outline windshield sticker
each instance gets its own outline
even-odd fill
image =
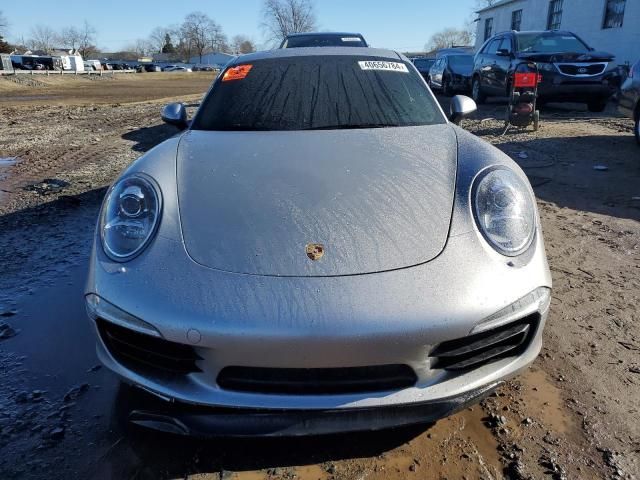
[[[359,42],[361,41],[359,37],[343,37],[340,39],[344,42]]]
[[[244,79],[249,73],[252,68],[252,64],[248,64],[229,68],[223,75],[222,82],[224,82]]]
[[[410,73],[407,67],[404,63],[395,62],[379,61],[359,61],[358,63],[362,71],[363,70],[371,70],[390,71]]]

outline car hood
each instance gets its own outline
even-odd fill
[[[559,63],[566,62],[581,62],[585,63],[592,62],[608,62],[613,60],[615,56],[607,52],[593,51],[588,53],[568,52],[544,53],[520,53],[519,57],[525,60],[529,60],[539,62]]]
[[[442,251],[447,239],[454,199],[457,156],[457,142],[452,127],[443,125],[357,130],[266,132],[222,132],[190,131],[181,138],[177,156],[177,181],[180,217],[185,248],[194,261],[208,267],[236,273],[277,276],[333,276],[363,274],[398,269],[430,261]],[[309,259],[306,249],[308,244],[322,244],[324,256],[316,260]]]

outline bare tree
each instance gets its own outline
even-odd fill
[[[82,39],[82,33],[79,29],[73,26],[63,28],[57,40],[62,44],[61,46],[75,50],[79,47]]]
[[[226,45],[226,38],[222,32],[222,28],[207,15],[201,12],[194,12],[187,15],[183,23],[180,28],[181,45],[184,52],[190,56],[192,51],[198,55],[201,63],[203,54],[208,50],[219,50],[221,46]]]
[[[154,48],[147,39],[137,39],[133,47],[131,50],[138,54],[138,55],[143,56],[153,53]]]
[[[171,27],[155,27],[152,31],[149,37],[149,42],[155,52],[161,53],[167,43],[167,35],[170,43],[172,36],[174,32]]]
[[[54,43],[57,39],[57,35],[49,26],[37,25],[31,29],[31,36],[27,43],[30,49],[35,50],[39,50],[47,52],[51,51],[54,47]]]
[[[251,53],[256,51],[256,47],[252,40],[247,37],[243,35],[237,35],[233,37],[230,45],[231,53],[238,54],[244,54]]]
[[[472,45],[473,37],[472,33],[466,29],[447,28],[447,29],[441,31],[434,34],[425,46],[425,50],[430,51],[445,48],[449,48],[453,46],[468,46]]]
[[[274,42],[278,42],[284,39],[288,35],[292,33],[298,33],[311,31],[317,28],[316,17],[312,0],[265,0],[263,10],[263,21],[262,26],[270,40]]]
[[[81,56],[85,59],[99,51],[95,46],[97,30],[85,19],[81,28],[74,28],[77,34],[77,47]]]
[[[210,51],[215,52],[227,52],[231,49],[228,44],[227,37],[223,32],[221,27],[214,22],[213,23],[208,33],[209,43],[209,47]]]

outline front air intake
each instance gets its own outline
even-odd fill
[[[417,379],[415,372],[408,365],[382,365],[376,366],[333,368],[312,368],[304,369],[296,368],[226,367],[220,372],[217,381],[222,389],[256,393],[306,395],[360,393],[382,391],[397,390],[413,386]]]
[[[502,358],[519,355],[528,347],[534,335],[539,319],[539,314],[532,314],[524,319],[477,334],[462,338],[444,342],[436,347],[430,355],[434,360],[431,368],[455,371],[471,369]]]
[[[196,363],[200,358],[191,346],[173,342],[136,332],[127,328],[117,325],[99,318],[97,324],[100,336],[111,355],[125,366],[135,371],[147,371],[151,369],[176,374],[186,374],[201,371]]]

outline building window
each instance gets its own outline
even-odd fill
[[[548,18],[547,27],[548,30],[555,30],[560,28],[561,24],[562,16],[563,0],[551,0],[549,6]]]
[[[492,35],[493,25],[493,18],[487,18],[486,20],[485,18],[484,36],[484,40],[485,40],[489,39]]]
[[[611,28],[615,28],[622,27],[626,2],[626,0],[607,0],[603,25],[603,29]]]
[[[522,13],[522,9],[518,10],[516,10],[512,12],[511,26],[511,29],[516,31],[520,31],[521,27]]]

